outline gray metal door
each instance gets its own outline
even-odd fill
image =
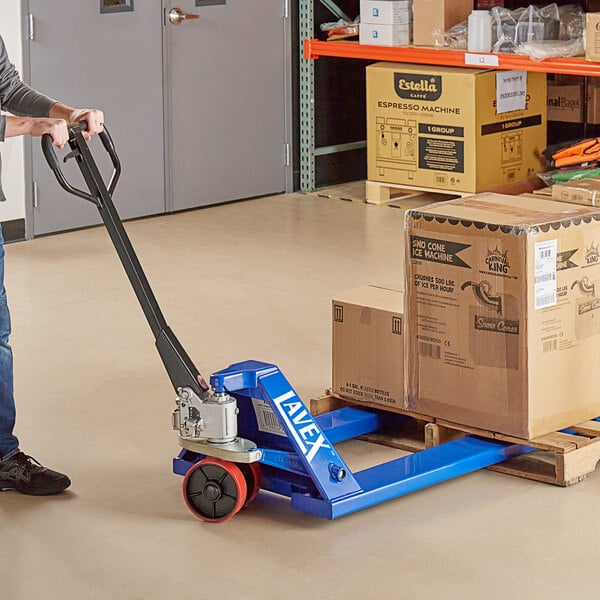
[[[123,164],[123,174],[114,198],[121,215],[126,218],[179,210],[291,190],[291,169],[289,155],[291,89],[290,76],[291,35],[285,0],[62,0],[30,0],[24,3],[33,17],[33,39],[28,43],[31,86],[76,107],[102,107]],[[34,235],[80,227],[100,222],[94,206],[67,195],[58,187],[40,151],[39,140],[33,140],[32,169],[35,208],[32,215]],[[182,13],[200,17],[173,24],[168,15],[177,6]],[[66,164],[66,171],[76,181],[80,180],[76,164]],[[105,158],[103,150],[95,139],[99,157]],[[110,174],[107,160],[100,166]]]
[[[135,1],[133,11],[100,13],[101,0],[29,0],[29,11],[33,18],[33,30],[29,46],[30,81],[33,87],[76,107],[99,107],[105,111],[107,125],[116,143],[123,165],[123,175],[113,198],[123,218],[165,212],[164,173],[162,34],[162,13],[160,3],[146,0]],[[85,226],[99,222],[96,207],[66,194],[58,186],[41,153],[39,141],[34,139],[32,151],[32,173],[34,190],[33,235]],[[76,164],[67,164],[65,170],[75,182],[81,181]],[[104,149],[98,144],[98,156],[104,156]]]
[[[172,0],[163,2],[168,13],[177,6],[184,13],[200,16],[195,20],[186,20],[174,26],[167,18],[166,35],[166,50],[169,68],[167,74],[168,130],[170,137],[170,160],[168,169],[171,209],[176,210],[285,191],[287,170],[286,107],[289,71],[289,23],[284,14],[286,2],[282,0]]]

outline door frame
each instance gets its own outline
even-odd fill
[[[283,0],[281,5],[284,48],[284,71],[283,92],[285,117],[283,142],[289,149],[289,164],[282,166],[285,170],[285,193],[294,192],[293,171],[295,149],[294,145],[293,84],[293,55],[292,46],[293,40],[289,0]],[[162,71],[163,129],[164,155],[165,207],[167,213],[173,212],[172,197],[172,186],[171,149],[172,145],[169,112],[169,44],[169,29],[167,19],[169,0],[161,0],[162,38],[162,54],[163,60]],[[34,238],[33,175],[33,139],[29,136],[24,137],[25,203],[25,239],[30,240]],[[21,10],[22,50],[22,63],[21,76],[26,83],[31,81],[29,30],[28,16],[30,11],[29,0],[20,0]]]
[[[24,136],[23,144],[24,150],[25,194],[25,240],[31,240],[34,236],[34,230],[33,221],[34,217],[33,196],[33,138],[30,136]],[[29,8],[29,0],[20,0],[21,8],[22,59],[21,78],[26,82],[31,82],[30,56],[29,33],[29,24],[28,20]]]

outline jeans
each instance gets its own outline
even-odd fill
[[[4,284],[4,246],[1,225],[0,227],[0,457],[12,452],[18,448],[18,440],[13,433],[16,415],[13,388],[13,360],[12,351],[8,343],[11,327],[10,316]]]

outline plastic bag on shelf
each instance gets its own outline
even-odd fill
[[[515,50],[516,54],[529,56],[532,61],[539,62],[549,58],[568,58],[578,56],[585,54],[585,46],[582,38],[567,40],[544,40],[525,42],[518,45]]]
[[[565,5],[559,7],[560,22],[561,26],[559,39],[563,40],[584,38],[585,26],[585,13],[579,5]]]
[[[545,39],[545,26],[544,21],[538,9],[530,4],[519,17],[517,21],[517,26],[515,40],[517,46],[530,42],[540,41]]]
[[[437,29],[432,32],[432,37],[434,42],[434,46],[440,48],[467,49],[467,42],[468,26],[467,21],[465,21],[455,25],[446,31],[444,31]]]
[[[332,41],[336,40],[345,39],[358,36],[359,32],[359,26],[360,18],[358,15],[352,23],[341,19],[336,22],[321,23],[320,28],[322,32],[327,32],[327,39]]]
[[[578,56],[584,53],[585,12],[576,4],[560,6],[553,3],[542,7],[531,5],[511,10],[503,7],[493,7],[490,11],[492,19],[492,53],[516,53],[529,56],[537,62],[546,58],[559,57],[564,58]],[[442,35],[440,45],[449,46]]]
[[[559,39],[561,27],[559,7],[556,3],[548,5],[538,9],[538,14],[544,26],[544,40],[555,40]]]
[[[514,16],[514,11],[501,7],[494,7],[490,11],[492,19],[492,33],[493,45],[492,52],[497,53],[513,53],[516,46],[516,34],[517,22]]]

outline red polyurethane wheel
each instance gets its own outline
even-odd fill
[[[261,487],[262,473],[260,465],[257,461],[252,463],[246,464],[239,463],[238,464],[246,480],[247,486],[247,498],[244,506],[246,506],[252,502],[256,497]]]
[[[185,475],[182,486],[183,496],[186,504],[191,512],[204,521],[217,523],[226,521],[233,517],[246,503],[248,490],[246,479],[237,464],[211,457],[207,457],[192,466]]]

